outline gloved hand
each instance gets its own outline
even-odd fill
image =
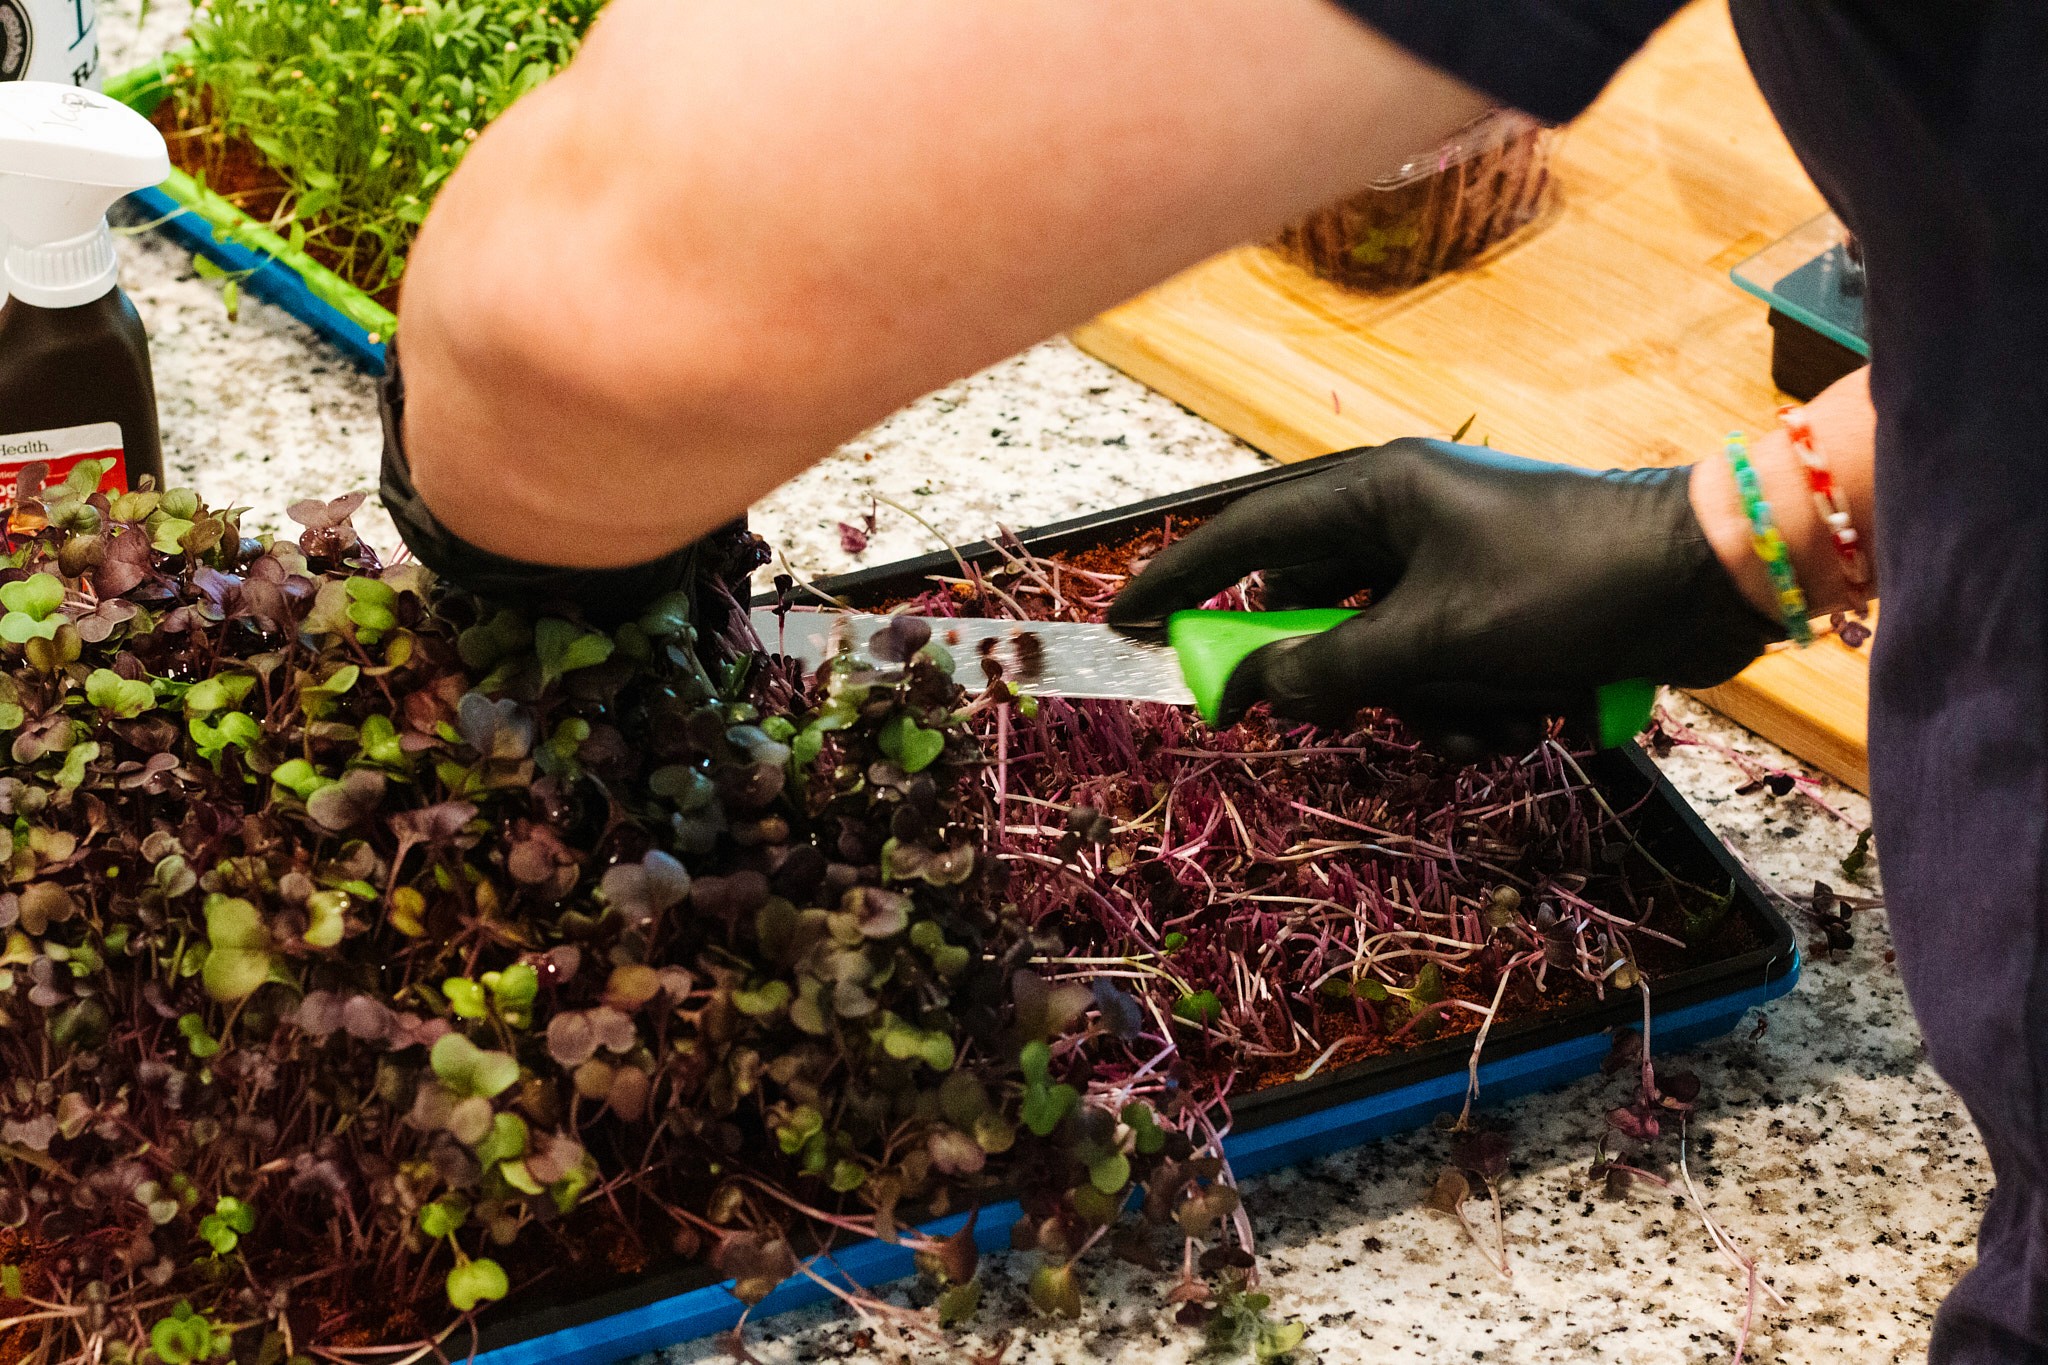
[[[1734,675],[1783,632],[1745,599],[1717,558],[1690,508],[1687,468],[1592,472],[1434,440],[1408,438],[1333,458],[1333,467],[1248,495],[1161,552],[1112,604],[1109,622],[1136,634],[1159,629],[1172,611],[1196,607],[1254,571],[1264,571],[1267,607],[1330,606],[1369,589],[1371,605],[1362,615],[1323,634],[1269,645],[1248,656],[1232,676],[1224,707],[1227,720],[1262,698],[1284,717],[1341,724],[1366,705],[1391,709],[1456,756],[1532,746],[1550,715],[1587,729],[1596,688],[1638,677],[1684,686],[1714,685]]]

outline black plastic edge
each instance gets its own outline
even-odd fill
[[[1208,516],[1247,493],[1319,471],[1333,455],[1259,471],[1248,475],[1022,531],[1016,540],[1035,551],[1056,552],[1099,543],[1110,535],[1138,528],[1146,519],[1174,514]],[[993,543],[983,540],[945,550],[830,577],[815,585],[833,597],[859,607],[921,591],[930,575],[953,573],[960,561],[988,566],[1001,561]],[[824,599],[798,590],[797,599],[805,605],[824,605]],[[755,596],[754,605],[774,605],[774,593]]]
[[[1800,402],[1811,401],[1832,384],[1869,363],[1867,357],[1774,307],[1767,317],[1773,332],[1771,374],[1774,385]]]

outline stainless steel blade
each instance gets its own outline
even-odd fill
[[[958,677],[970,687],[979,685],[979,659],[989,653],[1003,666],[1005,682],[1038,696],[1139,700],[1191,706],[1195,701],[1183,678],[1177,657],[1171,647],[1138,642],[1100,624],[939,618],[923,618],[932,629],[932,637],[955,657]],[[886,615],[793,610],[779,620],[772,609],[758,608],[751,612],[754,628],[770,651],[791,656],[811,670],[846,649],[863,652],[870,637],[895,618]]]

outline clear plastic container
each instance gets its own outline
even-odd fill
[[[1787,316],[1833,342],[1867,357],[1870,351],[1865,322],[1866,277],[1861,250],[1852,235],[1832,213],[1823,213],[1736,265],[1730,272],[1734,284],[1768,303],[1775,313]]]
[[[1439,146],[1375,180],[1364,191],[1325,208],[1283,232],[1273,246],[1320,277],[1368,292],[1396,292],[1477,260],[1549,213],[1558,200],[1557,182],[1549,167],[1560,132],[1516,110],[1496,109],[1473,121]]]

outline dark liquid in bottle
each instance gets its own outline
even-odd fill
[[[8,446],[11,437],[109,423],[118,425],[127,485],[132,488],[147,474],[163,487],[163,469],[157,411],[145,332],[136,310],[123,292],[116,288],[88,305],[49,310],[12,298],[0,310],[0,451],[9,472],[25,458]]]

